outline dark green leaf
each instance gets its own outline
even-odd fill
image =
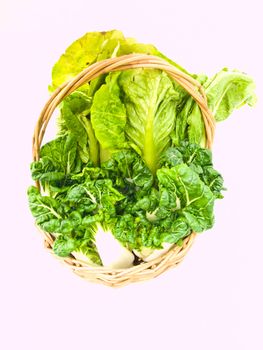
[[[78,244],[76,240],[72,238],[68,238],[61,235],[59,235],[56,239],[53,246],[53,250],[55,254],[61,257],[65,257],[69,256],[69,254],[77,248]]]

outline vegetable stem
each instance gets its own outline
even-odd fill
[[[84,124],[86,130],[88,135],[89,145],[90,154],[90,158],[95,167],[98,166],[99,166],[99,145],[94,133],[90,120],[86,118]]]

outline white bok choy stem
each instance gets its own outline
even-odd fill
[[[113,235],[109,229],[104,230],[104,228],[98,223],[97,230],[95,236],[95,243],[103,265],[104,266],[118,269],[119,268],[127,268],[133,266],[134,256],[131,251],[124,247]]]

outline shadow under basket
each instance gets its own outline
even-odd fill
[[[190,94],[199,106],[201,111],[204,122],[206,134],[206,147],[211,148],[214,136],[215,124],[214,118],[208,108],[206,96],[201,84],[190,76],[182,72],[164,60],[156,56],[152,56],[143,54],[131,54],[123,56],[103,60],[88,67],[77,75],[76,77],[60,86],[51,96],[45,105],[38,120],[34,131],[33,142],[33,161],[39,160],[39,154],[46,128],[51,117],[56,108],[62,101],[67,96],[84,84],[101,75],[114,71],[119,71],[136,68],[147,68],[156,69],[164,71]],[[56,257],[61,261],[67,265],[71,270],[79,276],[89,281],[99,283],[113,287],[120,287],[135,282],[143,281],[154,278],[171,268],[179,264],[184,258],[191,246],[197,234],[193,232],[183,240],[183,244],[179,246],[175,244],[169,251],[149,262],[140,262],[136,265],[132,267],[124,269],[114,269],[101,266],[95,267],[72,257],[62,258]],[[52,248],[54,241],[54,237],[50,234],[40,230],[41,234],[43,235],[46,249],[55,255]],[[40,184],[36,181],[36,186],[41,190]]]

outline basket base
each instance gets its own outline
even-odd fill
[[[82,261],[78,261],[74,257],[62,258],[55,255],[52,249],[53,239],[51,235],[41,231],[45,236],[44,244],[46,249],[58,259],[69,267],[76,275],[88,281],[105,285],[111,287],[121,287],[132,283],[146,281],[155,278],[166,271],[178,265],[184,258],[191,247],[197,234],[193,233],[184,239],[182,247],[175,245],[167,252],[161,256],[149,262],[140,263],[132,267],[125,269],[114,269],[97,266],[99,267],[90,266]]]

